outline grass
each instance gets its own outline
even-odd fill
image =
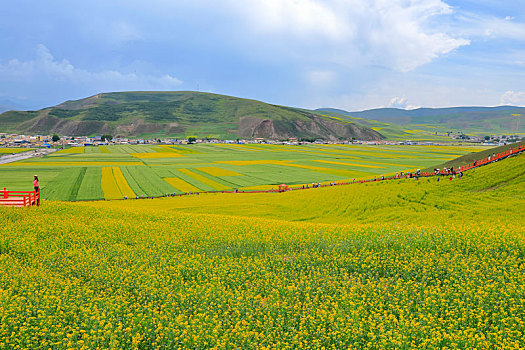
[[[62,171],[49,182],[41,185],[41,196],[46,199],[53,200],[73,200],[77,194],[85,173],[86,171],[86,167],[77,167],[75,168],[69,168]]]
[[[135,193],[140,196],[161,196],[168,193],[179,192],[160,177],[149,167],[122,167],[122,171],[129,183]]]
[[[219,168],[217,167],[211,166],[209,167],[205,167],[195,168],[198,170],[206,173],[212,176],[220,177],[227,176],[242,176],[242,174],[226,169]]]
[[[21,209],[0,208],[0,303],[2,310],[0,345],[5,348],[320,348],[399,349],[420,348],[516,349],[525,347],[525,297],[523,204],[525,200],[525,154],[468,172],[462,180],[405,180],[273,194],[204,195],[148,200],[64,203],[48,202],[39,208]]]
[[[102,172],[101,168],[91,167],[89,168],[85,168],[86,172],[76,197],[75,200],[93,200],[100,199],[104,198],[104,194],[101,187],[102,177]]]

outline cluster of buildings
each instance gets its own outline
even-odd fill
[[[191,137],[187,139],[178,139],[170,138],[166,139],[116,138],[105,137],[102,135],[92,137],[82,136],[60,136],[62,137],[47,135],[27,135],[0,133],[0,147],[42,148],[87,146],[94,146],[114,144],[177,144],[200,143],[206,143],[211,144],[215,143],[246,144],[280,144],[293,145],[313,143],[314,144],[395,144],[399,144],[398,142],[378,141],[362,141],[358,140],[348,141],[327,141],[323,139],[310,140],[306,141],[293,138],[283,141],[272,140],[263,138],[227,140],[222,140],[214,138],[198,138]]]
[[[47,148],[70,146],[93,146],[113,144],[148,143],[157,143],[157,140],[142,140],[116,139],[108,140],[102,136],[86,137],[88,136],[64,136],[40,135],[30,135],[14,134],[0,133],[0,147],[4,147]]]
[[[263,138],[247,139],[223,140],[212,138],[200,138],[190,137],[187,139],[179,139],[169,138],[165,139],[117,138],[113,138],[109,135],[101,135],[92,137],[84,136],[28,135],[0,133],[0,147],[41,148],[71,147],[84,146],[93,146],[115,144],[115,145],[136,144],[173,144],[206,143],[210,144],[217,143],[256,144],[256,143],[288,145],[313,144],[358,144],[381,145],[440,145],[440,143],[408,140],[402,141],[393,141],[389,140],[371,141],[355,140],[349,141],[331,141],[322,139],[308,140],[303,140],[295,138],[290,138],[284,141],[272,140]],[[461,137],[461,134],[451,134],[450,137],[461,142],[482,143],[485,145],[499,145],[514,142],[520,140],[517,135],[508,136],[504,135],[479,137],[475,136]]]
[[[465,142],[474,143],[481,143],[485,145],[494,145],[494,146],[507,144],[519,141],[522,138],[518,135],[496,135],[478,136],[466,135],[460,132],[455,133],[449,133],[445,136],[449,136],[452,139]]]

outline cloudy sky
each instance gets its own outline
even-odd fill
[[[522,0],[173,0],[49,1],[3,0],[0,16],[0,107],[36,108],[58,104],[65,100],[83,98],[100,92],[146,90],[197,90],[256,99],[271,103],[309,108],[330,107],[354,110],[388,106],[403,108],[478,105],[491,106],[505,104],[525,106],[525,13]]]

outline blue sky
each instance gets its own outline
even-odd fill
[[[334,107],[352,111],[387,106],[405,108],[479,105],[490,106],[506,104],[525,106],[525,11],[521,0],[246,0],[182,0],[44,1],[4,0],[0,18],[0,107],[37,108],[54,105],[66,100],[83,98],[100,92],[146,90],[198,90],[255,99],[271,103],[309,108]]]

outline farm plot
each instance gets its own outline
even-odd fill
[[[174,177],[179,178],[197,188],[202,191],[215,191],[216,189],[204,183],[182,171],[180,171],[185,169],[171,169],[170,172],[173,175],[170,177]]]
[[[62,171],[41,189],[43,198],[51,200],[75,200],[86,172],[86,167],[77,167],[75,168],[69,168]]]
[[[92,146],[90,147],[85,147],[84,153],[88,154],[93,153],[97,153],[95,154],[102,153],[101,149],[98,147]]]
[[[79,154],[84,153],[85,149],[85,147],[71,147],[69,148],[68,148],[55,152],[55,155],[66,154]]]
[[[104,194],[104,199],[121,199],[125,197],[135,197],[135,194],[128,184],[122,173],[121,169],[118,167],[103,167],[102,170],[101,186]]]
[[[8,148],[0,147],[0,155],[4,154],[21,153],[33,150],[33,148]]]
[[[207,167],[203,167],[195,168],[198,170],[208,174],[215,177],[234,176],[242,176],[242,174],[227,169],[215,167],[214,166],[211,166]]]
[[[192,168],[191,171],[201,176],[223,185],[227,187],[222,190],[250,186],[260,183],[258,180],[233,171],[228,170],[219,168],[215,168],[218,170],[211,171],[216,174],[223,174],[222,176],[218,176],[210,175],[209,168],[213,168],[215,167],[208,167],[202,168]],[[207,169],[208,172],[203,171],[202,169]],[[223,175],[225,174],[235,174],[233,175]]]
[[[179,169],[179,171],[189,176],[198,181],[211,187],[215,190],[226,190],[230,189],[230,187],[209,178],[209,177],[196,173],[196,172],[189,169]]]
[[[0,190],[5,187],[9,190],[24,191],[33,191],[32,181],[35,174],[39,176],[40,186],[42,188],[49,186],[49,183],[62,171],[52,168],[47,168],[41,167],[37,168],[1,167],[0,170]]]
[[[98,167],[89,167],[87,169],[77,195],[76,200],[93,200],[104,199],[104,193],[101,187],[102,175],[102,168]]]
[[[74,199],[121,198],[126,195],[155,196],[167,193],[194,191],[210,191],[249,187],[272,186],[283,183],[298,185],[310,183],[348,180],[391,174],[395,172],[426,168],[452,158],[458,154],[465,154],[473,151],[472,147],[381,146],[357,145],[306,145],[300,146],[280,145],[232,145],[197,144],[193,145],[115,145],[92,147],[74,147],[40,158],[33,158],[0,166],[0,187],[28,189],[33,173],[41,174],[41,185],[47,189],[43,193],[43,199]],[[60,183],[63,179],[66,185],[72,181],[66,175],[54,178],[70,168],[85,168],[84,184],[80,183],[75,195],[70,192],[66,195],[60,195],[65,190]],[[125,181],[130,190],[118,186],[115,177]],[[9,176],[19,170],[25,179]],[[121,167],[114,172],[100,169]],[[122,168],[123,176],[118,175]],[[96,189],[97,181],[100,188]]]
[[[168,193],[179,193],[176,189],[156,174],[151,168],[143,166],[138,167],[121,167],[122,172],[131,188],[134,191],[136,195],[143,196],[161,196]]]
[[[176,177],[168,177],[163,179],[173,187],[177,189],[180,193],[191,192],[198,192],[201,190],[200,189],[185,181],[180,178]]]
[[[175,152],[148,152],[144,153],[131,153],[132,156],[139,159],[150,159],[167,158],[171,158],[184,157],[180,154]]]

